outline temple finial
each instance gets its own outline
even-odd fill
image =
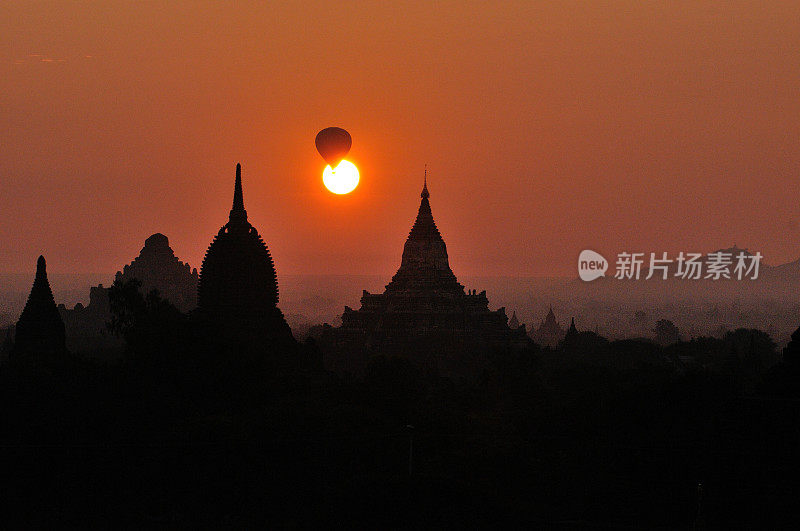
[[[36,275],[37,277],[46,276],[46,263],[45,259],[41,254],[38,258],[37,263],[37,270]]]
[[[427,164],[425,164],[424,175],[424,183],[421,195],[422,198],[425,199],[429,198],[430,194],[427,188]]]
[[[240,163],[237,163],[236,170],[235,186],[233,204],[233,210],[244,210],[243,199],[243,195],[241,177],[241,167]]]
[[[247,214],[244,207],[241,174],[241,164],[237,163],[233,204],[230,214],[230,221],[247,221]]]

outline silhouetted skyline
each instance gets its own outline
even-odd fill
[[[11,2],[0,10],[0,226],[0,519],[10,528],[483,528],[800,529],[796,497],[800,466],[800,146],[799,5],[795,3],[619,2],[297,2]]]

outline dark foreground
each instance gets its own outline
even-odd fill
[[[152,527],[265,525],[287,527],[334,525],[394,527],[485,527],[508,524],[572,528],[674,528],[787,527],[797,523],[798,451],[800,416],[795,365],[782,363],[763,371],[729,355],[718,364],[679,370],[670,360],[671,350],[641,342],[620,342],[568,350],[487,353],[487,369],[478,381],[462,381],[423,374],[405,359],[376,357],[361,378],[330,375],[315,364],[314,345],[303,345],[296,356],[309,362],[287,366],[205,347],[193,353],[157,348],[113,364],[67,358],[55,360],[12,360],[0,369],[2,502],[4,521],[31,526],[71,525]]]

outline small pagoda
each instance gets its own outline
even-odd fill
[[[557,321],[551,305],[545,318],[540,322],[540,326],[534,330],[531,330],[531,337],[538,345],[546,347],[555,348],[564,338],[567,332]]]
[[[36,276],[27,302],[15,328],[15,332],[13,356],[48,355],[58,355],[66,352],[65,339],[65,328],[54,300],[53,294],[47,277],[45,260],[43,256],[38,256]]]

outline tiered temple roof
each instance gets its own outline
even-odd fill
[[[439,356],[448,349],[461,354],[467,349],[483,345],[517,343],[525,343],[524,328],[521,334],[509,329],[504,307],[494,311],[489,310],[486,292],[465,291],[450,268],[446,245],[434,221],[430,204],[430,195],[425,178],[418,214],[404,246],[400,267],[382,294],[363,292],[360,309],[356,310],[346,307],[340,328],[330,332],[328,340],[338,344],[355,341],[369,349],[382,352],[415,355],[420,358],[430,355],[434,349]]]
[[[416,219],[405,243],[400,268],[386,287],[386,293],[399,293],[411,291],[435,291],[443,293],[464,294],[464,287],[457,280],[449,265],[446,245],[434,221],[429,200],[430,194],[427,188],[427,179],[425,178],[423,189],[421,193],[421,202]]]
[[[64,324],[59,314],[47,276],[44,256],[38,256],[36,276],[28,300],[15,329],[15,340],[14,355],[26,355],[59,354],[65,352],[65,329]]]
[[[141,284],[140,291],[145,295],[155,288],[160,295],[180,310],[187,313],[197,307],[198,272],[177,258],[170,246],[168,237],[158,232],[147,238],[139,254],[132,262],[116,273],[116,279],[125,282],[136,278]],[[79,303],[71,310],[59,304],[59,311],[66,328],[68,348],[72,351],[84,351],[119,348],[119,339],[108,331],[107,325],[111,317],[108,289],[101,284],[90,288],[89,303],[86,307]]]
[[[139,254],[129,265],[124,266],[123,270],[117,273],[116,278],[126,281],[134,278],[141,282],[141,289],[145,294],[154,289],[158,290],[160,296],[168,300],[179,309],[183,311],[188,311],[197,307],[197,295],[198,273],[196,269],[191,270],[189,264],[181,261],[177,258],[169,245],[169,239],[161,233],[156,233],[147,238],[144,245]]]

